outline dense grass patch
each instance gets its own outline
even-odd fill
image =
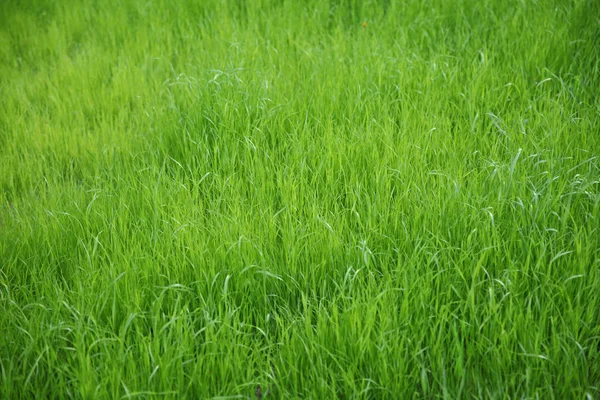
[[[600,389],[600,8],[597,1],[387,0],[273,1],[25,1],[7,0],[0,2],[0,398],[254,397],[257,384],[271,398],[599,398]]]

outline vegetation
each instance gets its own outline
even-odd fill
[[[318,398],[490,398],[591,399],[600,397],[600,5],[596,0],[381,0],[254,0],[249,2],[140,0],[74,1],[8,0],[0,1],[0,398]]]

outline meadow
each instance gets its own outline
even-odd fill
[[[596,0],[256,0],[245,2],[218,0],[5,0],[0,2],[0,398],[128,398],[499,399],[600,399],[600,7]]]

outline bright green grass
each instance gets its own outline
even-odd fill
[[[253,397],[257,383],[273,398],[488,398],[591,399],[600,397],[600,5],[596,0],[275,1],[255,0],[249,2],[144,0],[81,2],[3,0],[0,4],[0,398],[166,398]]]

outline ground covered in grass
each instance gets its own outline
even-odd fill
[[[169,1],[165,0],[65,1],[5,0],[0,3],[0,397],[165,398],[445,398],[596,398],[600,397],[600,5],[595,0],[559,1],[430,0],[426,1]]]

